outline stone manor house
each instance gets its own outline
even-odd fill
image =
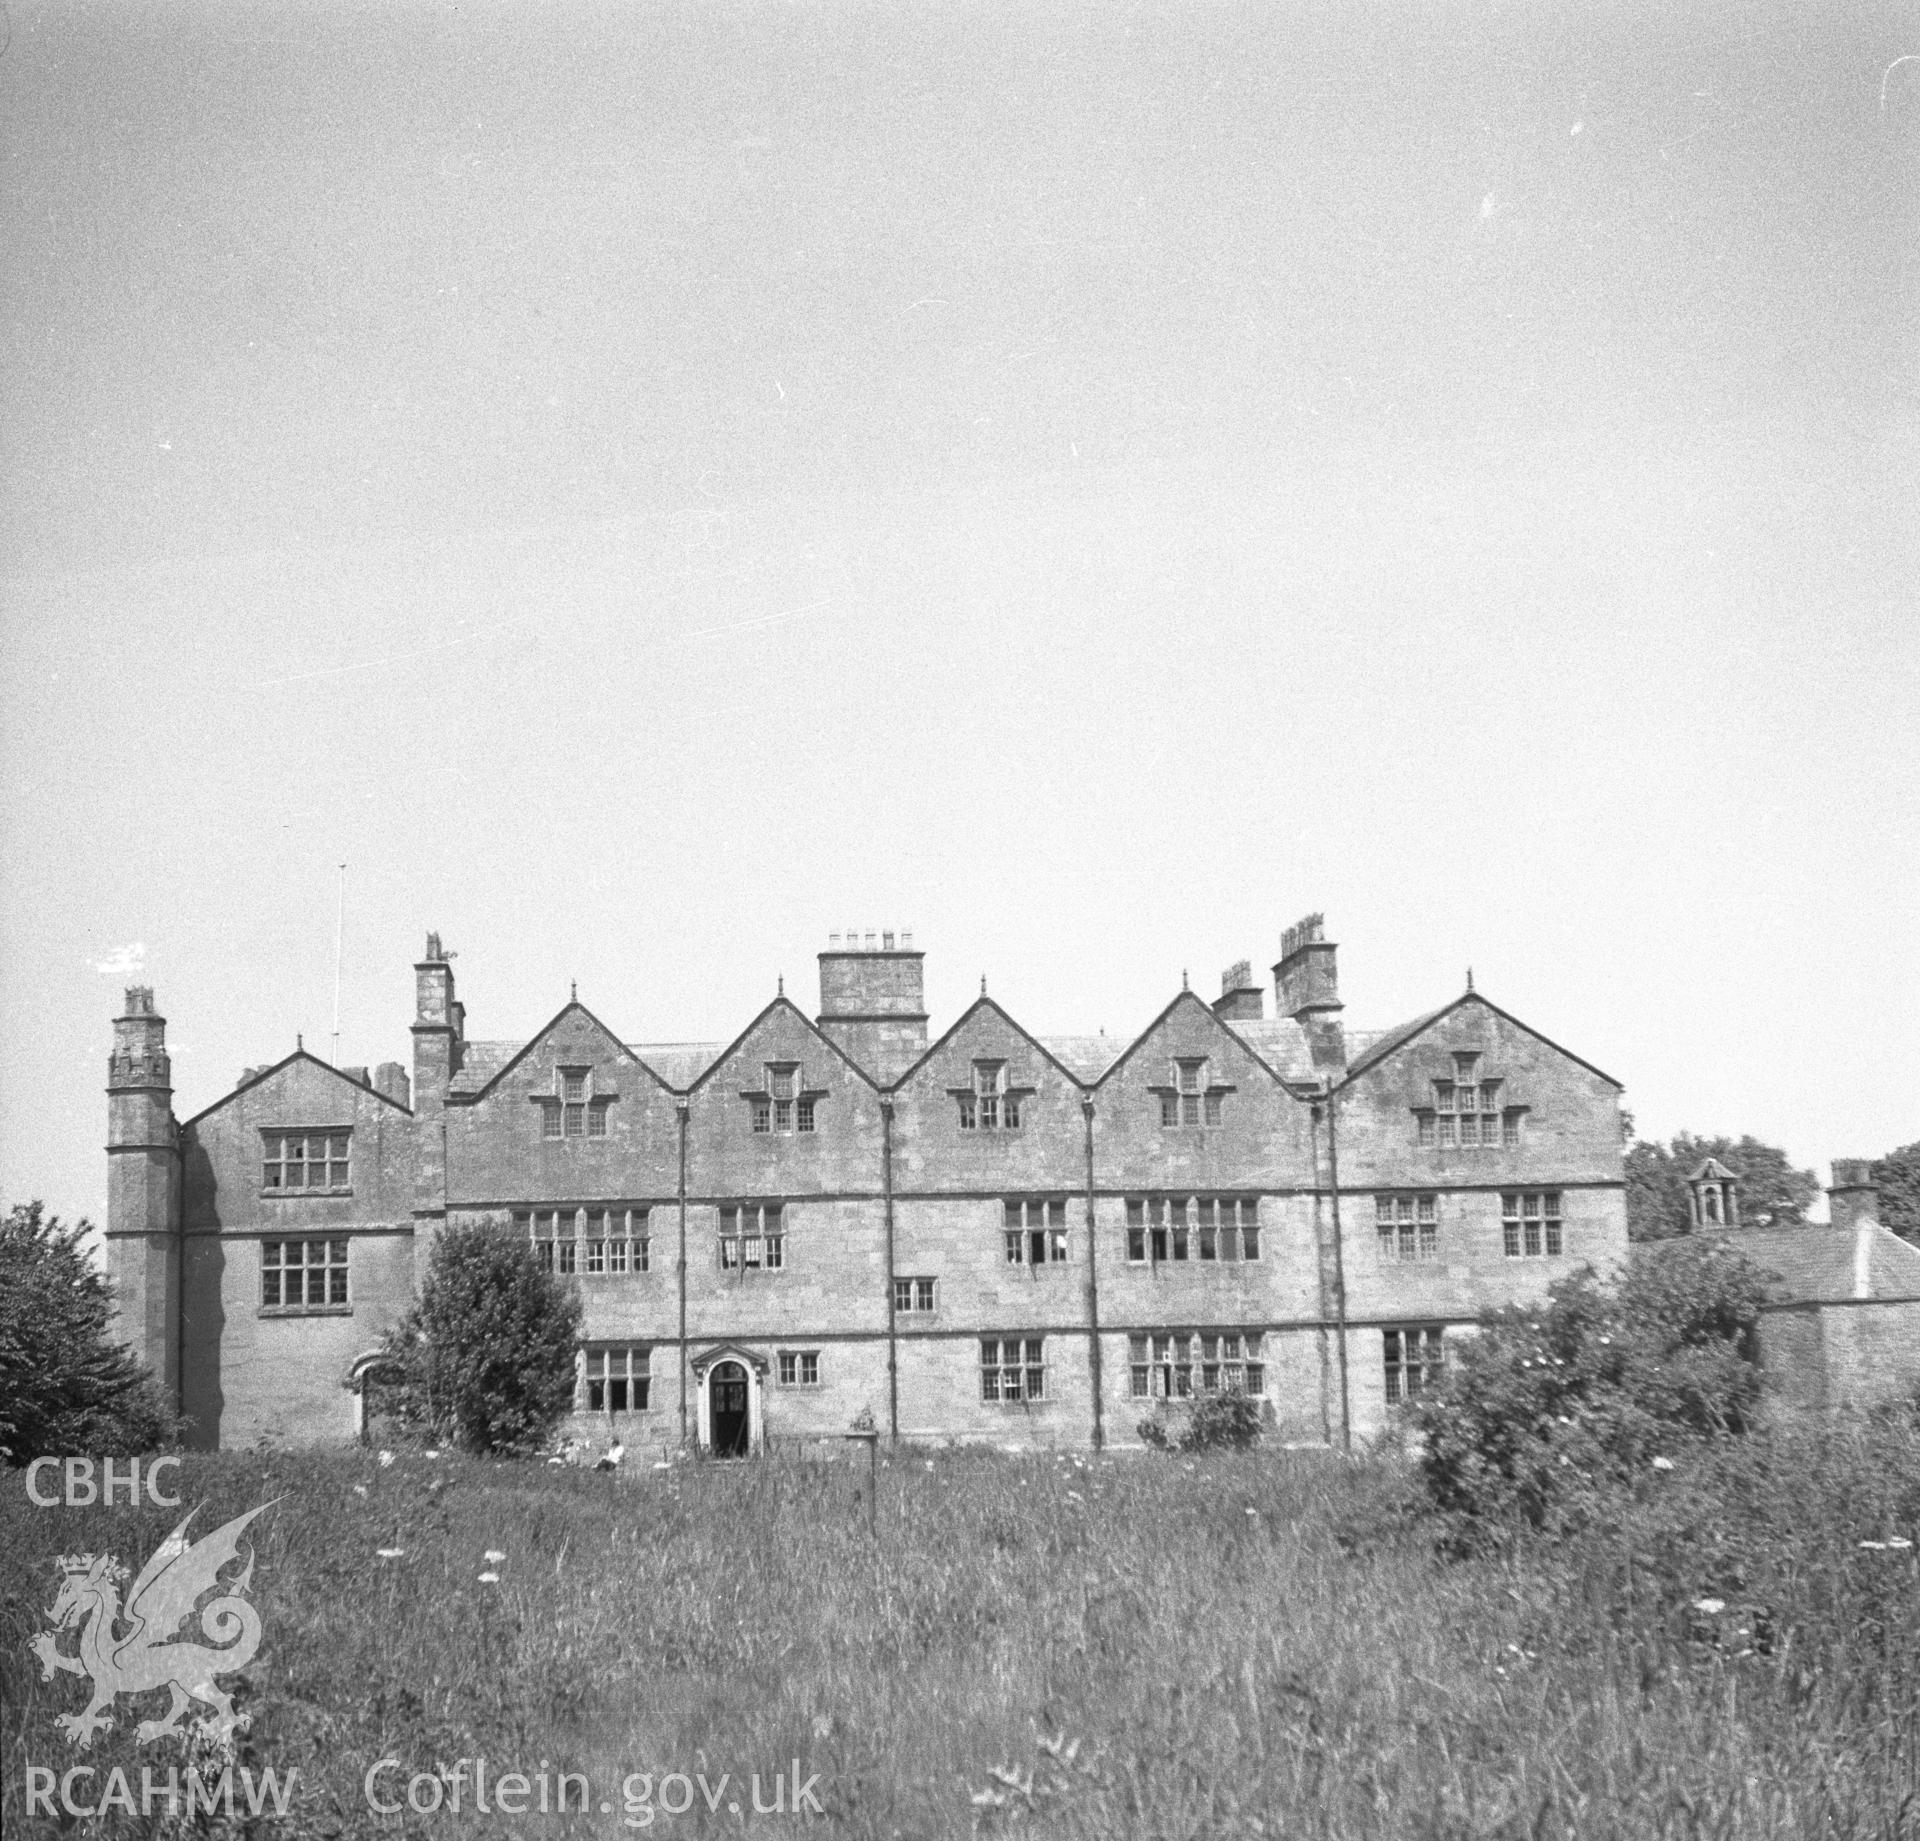
[[[1626,1253],[1619,1083],[1472,991],[1395,1029],[1348,1029],[1336,981],[1336,950],[1315,914],[1287,931],[1274,973],[1274,1015],[1243,961],[1211,1005],[1184,988],[1135,1039],[1035,1036],[983,994],[931,1044],[912,936],[836,934],[819,957],[819,1013],[810,1019],[783,991],[729,1043],[630,1044],[575,998],[527,1042],[473,1040],[438,936],[418,964],[412,1066],[334,1067],[299,1048],[185,1121],[175,1121],[164,1025],[149,988],[128,990],[109,1065],[109,1254],[126,1332],[210,1445],[349,1442],[359,1431],[377,1355],[444,1223],[489,1221],[519,1234],[585,1299],[575,1429],[594,1441],[731,1454],[838,1439],[856,1420],[902,1440],[1137,1446],[1140,1422],[1221,1390],[1244,1389],[1280,1438],[1316,1442],[1373,1436],[1440,1371],[1452,1335],[1583,1264],[1610,1267]]]

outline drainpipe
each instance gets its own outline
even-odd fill
[[[1094,1101],[1091,1095],[1083,1096],[1085,1168],[1085,1207],[1087,1250],[1087,1300],[1089,1327],[1090,1376],[1092,1395],[1092,1445],[1097,1453],[1104,1446],[1103,1407],[1103,1385],[1097,1279],[1097,1241],[1095,1215]]]
[[[678,1409],[680,1446],[684,1451],[688,1437],[688,1378],[687,1299],[688,1149],[689,1105],[685,1097],[676,1101],[678,1130],[678,1251],[676,1268],[678,1300]]]
[[[1325,1103],[1328,1128],[1329,1172],[1335,1263],[1336,1342],[1340,1393],[1341,1438],[1343,1451],[1350,1455],[1352,1448],[1347,1328],[1347,1303],[1344,1275],[1344,1255],[1340,1205],[1335,1094],[1333,1079],[1329,1074],[1326,1081]]]
[[[894,1102],[891,1096],[883,1095],[880,1100],[883,1128],[883,1186],[886,1264],[887,1349],[889,1419],[889,1444],[897,1444],[899,1435],[896,1302],[896,1245],[893,1188],[893,1161],[892,1142]]]

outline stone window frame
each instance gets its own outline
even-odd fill
[[[780,1349],[776,1351],[775,1366],[776,1383],[780,1386],[805,1389],[822,1387],[821,1352],[818,1348],[803,1349]]]
[[[337,1234],[268,1236],[260,1241],[260,1316],[352,1315],[350,1237]],[[287,1302],[286,1276],[296,1272],[303,1275],[301,1302]],[[316,1273],[322,1277],[322,1301],[311,1301],[312,1278]],[[295,1246],[304,1250],[296,1263],[287,1261],[286,1250]],[[306,1249],[322,1249],[317,1262]]]
[[[982,1404],[1017,1406],[1046,1403],[1050,1398],[1044,1334],[1018,1335],[979,1338]]]
[[[786,1243],[788,1231],[783,1201],[742,1201],[719,1205],[718,1254],[719,1270],[743,1280],[749,1273],[768,1275],[787,1271]]]
[[[1158,1100],[1160,1128],[1173,1130],[1216,1129],[1223,1124],[1224,1098],[1237,1090],[1234,1084],[1213,1077],[1211,1056],[1176,1055],[1169,1058],[1167,1082],[1150,1084],[1148,1090]]]
[[[927,1315],[935,1314],[938,1309],[938,1281],[933,1275],[896,1275],[893,1281],[894,1309],[896,1314]]]
[[[1007,1196],[1002,1201],[1002,1221],[1004,1264],[1037,1272],[1071,1265],[1071,1243],[1068,1222],[1068,1199],[1065,1195]]]
[[[590,1063],[556,1062],[552,1070],[552,1092],[528,1096],[541,1113],[541,1135],[543,1142],[567,1142],[603,1140],[608,1136],[607,1111],[619,1096],[617,1090],[602,1086],[599,1071]]]
[[[757,1088],[740,1090],[740,1096],[748,1102],[749,1133],[758,1136],[813,1135],[817,1130],[818,1103],[829,1096],[829,1089],[805,1086],[803,1063],[797,1059],[783,1058],[762,1063],[762,1082]]]
[[[580,1347],[575,1410],[596,1413],[644,1413],[651,1410],[650,1394],[652,1345],[644,1342],[591,1342]],[[615,1405],[615,1389],[623,1401]]]
[[[1429,1263],[1439,1260],[1437,1192],[1433,1191],[1375,1192],[1376,1251],[1382,1264],[1410,1264]]]
[[[1481,1051],[1453,1051],[1453,1074],[1449,1077],[1430,1077],[1430,1103],[1412,1108],[1418,1148],[1471,1151],[1520,1148],[1529,1106],[1510,1103],[1507,1075],[1491,1076],[1480,1073]],[[1459,1102],[1465,1093],[1472,1093],[1472,1102],[1463,1108]]]
[[[947,1089],[956,1104],[959,1130],[970,1133],[991,1134],[1024,1130],[1029,1118],[1027,1102],[1035,1096],[1038,1088],[1015,1079],[1011,1063],[1006,1057],[982,1056],[971,1060],[968,1086]]]
[[[1260,1262],[1262,1255],[1259,1197],[1240,1194],[1151,1193],[1126,1197],[1126,1261],[1129,1265],[1154,1267],[1174,1263],[1229,1265]]]
[[[1263,1329],[1229,1326],[1198,1329],[1129,1331],[1129,1398],[1137,1400],[1180,1400],[1238,1391],[1253,1399],[1265,1399],[1267,1364]]]
[[[319,1195],[344,1196],[352,1194],[352,1125],[310,1126],[282,1126],[260,1127],[262,1180],[260,1192],[263,1198],[273,1199]],[[298,1166],[304,1180],[316,1166],[326,1172],[327,1180],[319,1185],[305,1179],[298,1187],[284,1181],[287,1169]],[[323,1154],[317,1161],[306,1153],[316,1139],[323,1142]],[[298,1158],[287,1158],[286,1148],[297,1140],[302,1150]],[[345,1148],[336,1156],[338,1146]]]
[[[1501,1196],[1503,1255],[1507,1258],[1565,1258],[1565,1231],[1562,1190],[1556,1189],[1503,1191]]]
[[[1386,1403],[1390,1407],[1405,1406],[1439,1384],[1446,1372],[1445,1324],[1401,1325],[1383,1330],[1383,1375]]]
[[[560,1276],[627,1277],[646,1275],[650,1270],[650,1205],[618,1203],[538,1205],[513,1211],[514,1227],[528,1238],[544,1270]]]

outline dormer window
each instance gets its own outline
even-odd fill
[[[1005,1060],[980,1058],[972,1063],[969,1086],[950,1090],[958,1103],[960,1128],[964,1131],[990,1132],[1019,1130],[1023,1127],[1024,1101],[1035,1089],[1015,1083]]]
[[[1431,1104],[1414,1108],[1417,1144],[1423,1148],[1458,1149],[1517,1148],[1521,1142],[1523,1121],[1529,1108],[1508,1103],[1505,1080],[1480,1074],[1478,1053],[1455,1053],[1453,1078],[1431,1080]]]
[[[1161,1126],[1169,1127],[1218,1126],[1222,1121],[1222,1098],[1232,1088],[1210,1078],[1210,1064],[1206,1058],[1176,1058],[1171,1065],[1171,1085],[1153,1088],[1159,1100]]]
[[[816,1127],[816,1105],[824,1090],[805,1089],[800,1064],[791,1062],[765,1064],[763,1085],[759,1090],[745,1095],[749,1102],[751,1130],[758,1135],[812,1134]]]
[[[610,1092],[597,1089],[596,1075],[590,1067],[561,1065],[554,1069],[552,1094],[534,1096],[543,1113],[542,1136],[547,1139],[605,1138],[607,1129],[605,1112],[615,1096]]]
[[[1021,1127],[1020,1093],[1007,1089],[1007,1071],[1005,1062],[981,1060],[973,1062],[971,1091],[960,1095],[960,1123],[963,1130],[1015,1130]]]

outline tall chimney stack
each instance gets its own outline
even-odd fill
[[[1264,989],[1253,977],[1250,961],[1243,959],[1226,969],[1222,974],[1221,995],[1213,1007],[1217,1016],[1225,1020],[1260,1020],[1264,1015]]]
[[[1338,996],[1335,943],[1323,939],[1324,915],[1313,912],[1283,932],[1282,957],[1273,967],[1278,1014],[1298,1022],[1309,1039],[1314,1068],[1319,1074],[1336,1078],[1345,1071],[1346,1057],[1340,1013],[1344,1007]]]
[[[433,1112],[441,1109],[453,1074],[460,1067],[464,1041],[464,1007],[456,999],[450,953],[444,949],[438,932],[428,934],[422,961],[416,962],[417,1015],[411,1031],[414,1044],[413,1088],[420,1111]]]
[[[1874,1181],[1870,1161],[1863,1159],[1835,1159],[1832,1164],[1832,1182],[1828,1191],[1831,1224],[1836,1227],[1855,1227],[1863,1223],[1878,1223],[1878,1187]]]
[[[862,936],[849,929],[844,947],[830,934],[829,948],[819,954],[820,1029],[878,1082],[889,1083],[921,1056],[927,1046],[927,1020],[923,990],[923,953],[913,949],[911,932],[885,933],[877,945],[873,930]]]

